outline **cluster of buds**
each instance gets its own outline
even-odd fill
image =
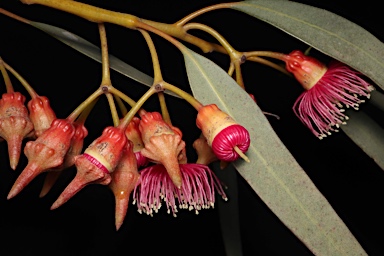
[[[55,209],[65,203],[83,188],[89,184],[96,184],[107,185],[115,195],[115,221],[117,230],[121,227],[127,211],[130,197],[133,191],[134,204],[137,203],[138,211],[151,215],[158,210],[164,200],[168,211],[176,217],[177,207],[197,211],[213,207],[215,200],[215,190],[225,201],[227,199],[220,182],[207,165],[211,162],[218,159],[229,161],[236,160],[239,156],[234,148],[238,147],[244,153],[249,146],[249,133],[215,105],[203,106],[198,113],[197,125],[203,132],[204,147],[207,151],[199,151],[199,157],[197,163],[187,163],[186,145],[182,138],[182,133],[180,129],[164,121],[160,113],[141,111],[140,117],[134,117],[126,126],[122,123],[116,127],[108,127],[104,129],[101,136],[96,139],[81,153],[84,139],[88,133],[83,120],[79,122],[68,119],[57,119],[54,112],[44,111],[49,105],[47,98],[38,96],[28,104],[31,114],[31,118],[36,125],[37,129],[28,131],[35,140],[27,142],[24,152],[28,159],[28,163],[15,182],[8,195],[8,199],[14,197],[38,175],[43,172],[48,172],[40,196],[44,196],[53,185],[61,171],[73,165],[78,169],[74,178],[67,186],[50,208]],[[217,155],[210,161],[203,161],[200,157],[206,153]],[[196,142],[193,147],[200,148]],[[224,140],[224,144],[220,145],[220,140]]]

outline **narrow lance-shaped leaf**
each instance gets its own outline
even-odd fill
[[[219,161],[212,163],[214,172],[225,185],[225,190],[226,194],[229,198],[229,201],[218,200],[218,209],[220,221],[222,235],[226,252],[226,255],[237,256],[243,255],[240,227],[239,210],[238,190],[236,170],[233,165],[229,164],[223,171],[220,167]]]
[[[384,129],[380,126],[372,119],[366,114],[362,111],[347,110],[347,114],[350,118],[346,125],[341,126],[341,128],[362,150],[369,156],[384,170]]]
[[[236,168],[257,194],[280,220],[316,255],[366,255],[364,250],[326,199],[316,187],[280,140],[259,108],[245,91],[241,89],[228,74],[213,62],[186,48],[183,52],[188,76],[194,96],[204,104],[215,103],[249,131],[251,138],[251,145],[247,153],[251,163],[246,162],[240,159],[233,163]]]
[[[375,90],[371,92],[371,97],[369,101],[371,103],[375,106],[382,111],[384,111],[384,94],[378,91],[379,90]]]
[[[76,50],[83,54],[100,63],[101,63],[101,49],[88,41],[66,30],[50,25],[42,23],[31,21],[30,24],[35,27],[43,31]],[[123,75],[128,77],[140,83],[148,86],[152,86],[153,78],[122,61],[113,55],[109,55],[110,68],[118,72]],[[168,91],[164,92],[168,94],[176,97],[180,97],[175,94]]]
[[[320,51],[348,65],[361,72],[374,81],[379,86],[384,90],[384,44],[373,35],[358,25],[346,19],[331,12],[311,6],[295,2],[282,0],[255,0],[251,1],[243,1],[232,4],[232,8],[236,10],[241,11],[266,22],[297,38]]]

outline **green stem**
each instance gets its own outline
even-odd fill
[[[108,48],[106,32],[105,27],[103,23],[99,23],[98,25],[100,37],[101,50],[102,60],[102,80],[101,84],[104,85],[111,85],[110,74],[109,58],[108,53]]]
[[[109,92],[118,97],[126,102],[132,107],[136,105],[136,102],[122,92],[117,89],[113,87],[112,87],[108,89]]]
[[[194,18],[195,18],[200,15],[210,11],[225,8],[229,8],[235,3],[224,3],[222,4],[218,4],[206,7],[192,13],[188,15],[182,19],[175,23],[175,25],[180,26],[182,26]]]
[[[101,88],[99,88],[91,95],[74,110],[67,118],[68,120],[73,122],[87,107],[89,105],[101,95],[104,93]]]
[[[163,88],[173,92],[180,96],[181,97],[194,107],[197,110],[204,106],[196,99],[193,96],[186,92],[173,85],[166,82],[165,81],[162,85]]]
[[[3,63],[6,69],[12,73],[19,81],[27,91],[29,95],[33,98],[37,97],[38,95],[35,91],[23,77],[10,66],[6,63],[3,60]],[[8,89],[7,90],[8,92]]]
[[[292,76],[292,74],[288,72],[285,68],[277,64],[262,58],[254,56],[250,57],[247,57],[247,60],[256,62],[275,69],[289,76]]]
[[[228,42],[229,41],[225,40],[223,36],[222,36],[216,31],[210,27],[203,24],[197,23],[189,23],[184,26],[184,28],[186,31],[190,29],[198,29],[203,31],[209,34],[219,41],[219,42],[224,48],[231,58],[234,57],[241,58],[242,54],[241,54],[234,49]],[[241,56],[236,56],[239,55]]]
[[[116,107],[113,97],[114,96],[110,93],[106,93],[106,95],[109,105],[111,112],[112,118],[114,125],[114,126],[118,126],[120,121],[119,118]]]
[[[76,123],[79,124],[84,124],[91,111],[98,100],[98,98],[97,98],[94,100],[84,109],[76,120]]]
[[[113,95],[115,100],[120,110],[120,111],[124,117],[126,115],[128,111],[121,98],[114,94]]]
[[[160,104],[161,110],[162,115],[163,119],[167,124],[172,125],[172,124],[169,112],[166,104],[164,92],[158,92],[158,96]]]
[[[283,61],[285,61],[287,56],[286,54],[281,53],[277,52],[265,51],[251,51],[253,52],[248,52],[244,53],[244,55],[247,59],[250,57],[268,57],[276,59]]]
[[[139,18],[133,15],[116,12],[110,11],[105,9],[82,3],[70,0],[21,0],[22,3],[27,4],[38,4],[46,6],[70,13],[78,16],[88,20],[92,22],[101,23],[110,23],[133,29],[136,28],[136,23],[138,22]]]
[[[2,75],[4,79],[5,84],[7,93],[12,93],[14,91],[13,88],[11,81],[5,67],[5,64],[1,57],[0,58],[0,68]]]
[[[121,121],[119,126],[123,128],[126,128],[129,123],[137,112],[140,110],[143,105],[149,98],[151,96],[155,93],[157,92],[156,86],[154,85],[149,88],[149,89],[137,102],[125,116],[122,121]]]

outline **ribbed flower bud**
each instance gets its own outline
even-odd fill
[[[195,140],[193,144],[194,149],[195,149],[198,156],[198,158],[196,162],[198,164],[208,165],[213,162],[218,160],[217,156],[214,153],[212,149],[208,144],[206,138],[205,139],[202,135],[201,137]]]
[[[122,156],[119,163],[114,171],[111,175],[112,179],[109,185],[110,189],[112,190],[115,197],[115,222],[116,230],[118,230],[122,225],[127,212],[131,192],[133,191],[139,179],[140,175],[138,171],[138,167],[135,155],[133,151],[134,145],[131,141],[128,141],[127,145],[123,152]]]
[[[84,138],[89,134],[86,128],[83,123],[77,123],[76,120],[73,124],[75,129],[75,133],[71,140],[70,147],[65,156],[62,164],[56,167],[49,169],[44,180],[43,186],[39,196],[42,197],[46,195],[52,187],[64,169],[66,169],[74,165],[75,159],[76,156],[80,155],[83,147]]]
[[[204,136],[207,140],[208,145],[210,145],[217,158],[224,161],[234,161],[240,157],[239,152],[235,151],[237,147],[243,154],[248,150],[250,143],[250,137],[248,131],[242,126],[237,123],[234,119],[224,112],[219,109],[216,104],[211,104],[202,107],[198,112],[196,123],[199,129],[201,129]]]
[[[12,169],[16,169],[20,156],[22,140],[30,134],[33,129],[33,125],[28,115],[28,111],[24,104],[26,98],[20,92],[4,93],[0,101],[0,135],[3,139],[7,141],[9,157],[10,165]]]
[[[119,127],[108,127],[103,130],[102,135],[90,144],[83,154],[75,157],[75,164],[77,168],[77,173],[75,177],[65,189],[51,207],[51,209],[55,209],[67,201],[88,184],[98,184],[107,185],[111,182],[111,177],[110,173],[114,171],[120,160],[124,149],[128,141],[127,137],[125,135],[125,131]]]
[[[307,90],[311,89],[316,83],[320,80],[327,70],[327,66],[322,63],[316,59],[312,57],[304,55],[301,51],[297,50],[287,55],[286,60],[286,69],[293,74],[299,83]]]
[[[28,102],[27,107],[28,107],[30,120],[32,121],[34,128],[34,134],[36,138],[40,136],[45,130],[49,128],[53,120],[56,119],[56,116],[50,105],[48,98],[44,96],[37,96],[35,97],[34,97]]]
[[[141,153],[141,151],[144,147],[144,142],[143,142],[139,128],[140,119],[137,117],[133,117],[133,118],[126,128],[125,133],[128,139],[133,142],[133,151],[136,157],[138,167],[144,166],[148,164],[148,158],[144,157]]]
[[[151,160],[151,161],[163,164],[172,180],[177,187],[180,188],[182,184],[182,178],[179,166],[179,155],[185,146],[185,142],[181,140],[181,136],[175,133],[171,127],[164,122],[160,113],[156,112],[148,112],[141,116],[141,119],[139,127],[145,147],[141,151],[143,155]]]
[[[15,182],[8,195],[8,200],[16,195],[34,178],[39,174],[51,168],[56,167],[62,164],[65,156],[70,146],[72,138],[75,133],[75,129],[71,122],[65,119],[55,119],[52,123],[49,129],[44,132],[34,141],[27,142],[24,151],[25,154],[28,159],[28,163]]]

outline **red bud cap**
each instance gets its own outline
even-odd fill
[[[77,168],[77,173],[75,177],[61,194],[51,207],[52,210],[62,205],[88,184],[98,184],[107,185],[111,182],[111,177],[110,173],[114,171],[120,160],[125,147],[128,141],[125,134],[125,131],[119,127],[108,127],[103,130],[102,135],[91,143],[82,155],[75,157],[75,164]]]
[[[8,200],[16,195],[35,177],[39,174],[51,168],[56,167],[62,164],[65,156],[70,146],[71,140],[75,132],[74,127],[71,122],[65,119],[55,119],[52,123],[49,129],[48,129],[38,138],[34,141],[28,141],[23,151],[28,159],[28,164],[15,182],[8,195]]]
[[[7,141],[10,164],[12,169],[16,169],[19,160],[21,149],[22,141],[33,129],[33,125],[28,116],[28,109],[24,106],[25,98],[21,93],[17,92],[3,94],[0,100],[0,136]]]
[[[326,65],[325,65],[316,59],[312,57],[304,55],[301,51],[295,50],[286,56],[286,69],[294,75],[298,82],[302,85],[304,89],[308,90],[312,88],[323,76],[326,73],[327,69]]]
[[[250,137],[248,131],[242,126],[237,123],[234,119],[224,112],[219,109],[214,103],[201,108],[198,112],[196,123],[198,127],[202,130],[203,135],[207,139],[207,143],[211,146],[213,151],[218,158],[219,159],[225,161],[233,161],[241,157],[249,163],[249,159],[243,154],[248,150],[250,143]]]
[[[182,184],[182,178],[179,166],[179,156],[185,146],[185,142],[181,140],[181,136],[175,133],[171,127],[163,121],[163,120],[159,112],[148,112],[142,116],[139,127],[145,147],[141,151],[142,155],[150,159],[155,162],[163,164],[175,185],[180,188]]]
[[[115,220],[116,230],[118,230],[122,225],[127,212],[130,196],[131,193],[134,189],[139,179],[140,175],[137,168],[136,158],[133,149],[133,142],[129,141],[125,150],[124,151],[120,161],[115,170],[111,175],[112,179],[109,185],[110,189],[112,190],[115,197]]]
[[[29,116],[34,126],[34,132],[36,137],[39,137],[45,130],[49,128],[53,120],[56,119],[56,116],[50,105],[48,98],[44,96],[36,96],[31,99],[27,104],[29,112]]]

